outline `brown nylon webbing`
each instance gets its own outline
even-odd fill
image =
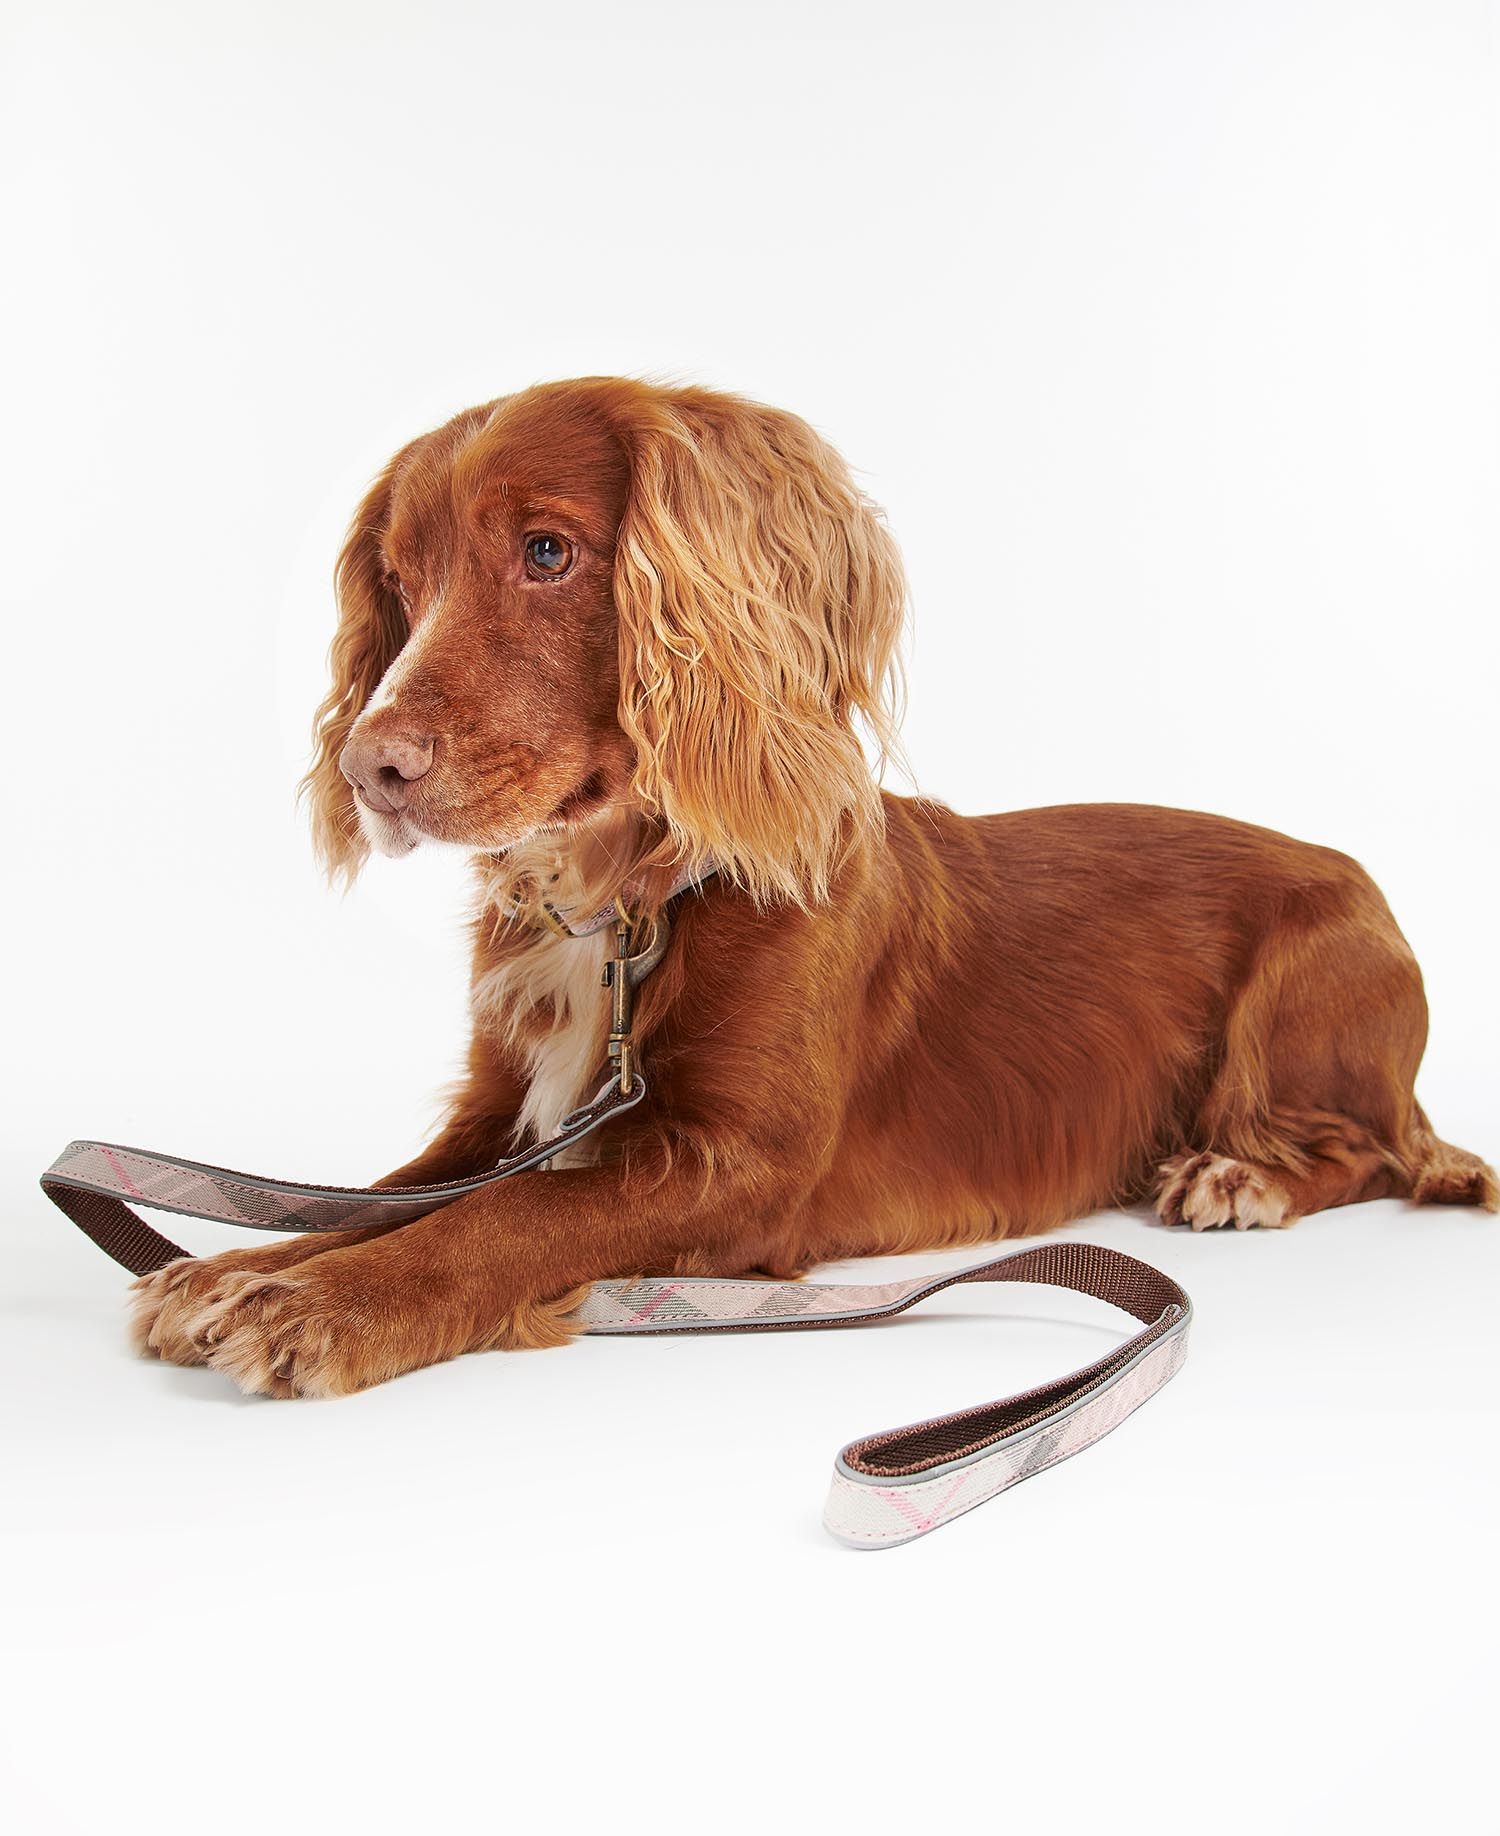
[[[146,1275],[186,1255],[186,1251],[144,1222],[122,1201],[107,1194],[78,1189],[44,1177],[41,1183],[45,1193],[98,1247],[133,1274]]]
[[[1060,1286],[1098,1299],[1133,1316],[1144,1328],[1093,1364],[1021,1394],[861,1439],[845,1448],[841,1460],[849,1472],[886,1481],[908,1479],[984,1452],[1033,1430],[1040,1434],[1127,1371],[1144,1352],[1187,1322],[1191,1309],[1187,1295],[1171,1278],[1149,1264],[1097,1244],[1051,1241],[965,1269],[871,1289],[796,1286],[798,1297],[814,1305],[822,1293],[843,1297],[814,1314],[765,1312],[747,1318],[741,1310],[784,1283],[729,1282],[734,1297],[725,1316],[656,1317],[651,1306],[601,1330],[697,1333],[849,1327],[888,1318],[949,1287],[972,1282],[1020,1282]],[[265,1230],[310,1229],[334,1232],[383,1221],[400,1225],[542,1161],[641,1099],[645,1083],[627,1099],[614,1083],[570,1118],[558,1137],[510,1156],[485,1175],[421,1187],[343,1188],[264,1179],[194,1162],[90,1142],[73,1142],[41,1182],[50,1199],[105,1252],[136,1274],[148,1274],[185,1255],[185,1251],[142,1221],[121,1193],[140,1203]],[[689,1280],[665,1283],[666,1295],[696,1286]],[[107,1176],[116,1182],[112,1191],[91,1182]]]

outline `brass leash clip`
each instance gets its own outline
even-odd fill
[[[632,1033],[634,988],[630,970],[632,922],[622,906],[617,903],[618,917],[614,927],[615,957],[605,963],[602,983],[611,991],[611,1018],[608,1051],[612,1066],[618,1078],[622,1095],[630,1095],[634,1080],[634,1055]]]

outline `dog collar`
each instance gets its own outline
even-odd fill
[[[578,918],[575,908],[555,906],[543,900],[540,906],[544,924],[560,934],[576,938],[587,937],[621,921],[631,924],[632,888],[587,916]],[[679,871],[662,904],[669,905],[688,890],[701,890],[704,883],[718,872],[717,865],[710,860],[705,864]]]

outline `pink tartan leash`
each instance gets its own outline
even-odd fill
[[[1154,1267],[1114,1250],[1087,1243],[1054,1241],[942,1275],[871,1284],[831,1284],[707,1278],[653,1278],[595,1283],[578,1311],[583,1330],[593,1335],[847,1328],[889,1318],[958,1282],[1021,1282],[1057,1285],[1096,1297],[1135,1317],[1142,1328],[1097,1362],[1023,1394],[851,1442],[837,1458],[823,1522],[834,1536],[856,1548],[882,1548],[910,1541],[1102,1438],[1176,1373],[1186,1354],[1192,1304],[1180,1286]],[[556,1137],[507,1158],[483,1176],[424,1187],[363,1189],[315,1186],[255,1177],[212,1166],[93,1141],[71,1142],[41,1180],[45,1193],[110,1256],[137,1275],[157,1269],[187,1254],[139,1218],[130,1204],[276,1232],[336,1231],[373,1223],[406,1222],[548,1159],[642,1100],[646,1082],[637,1074],[627,1096],[616,1079],[566,1120]]]

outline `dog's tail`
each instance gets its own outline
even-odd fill
[[[1417,1204],[1474,1205],[1491,1212],[1500,1211],[1500,1181],[1492,1167],[1475,1154],[1437,1138],[1419,1104],[1415,1109],[1409,1151],[1411,1174],[1410,1198]]]

